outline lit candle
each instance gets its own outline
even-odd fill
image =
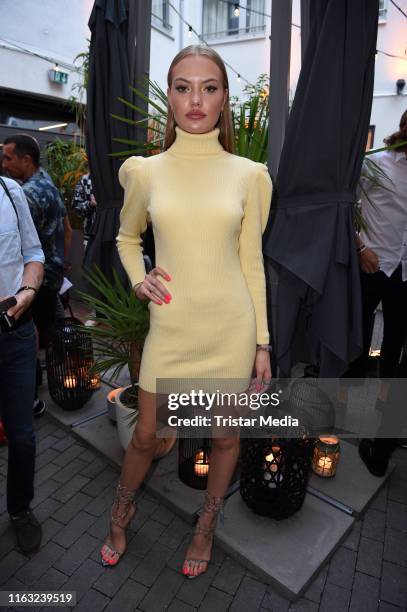
[[[77,381],[76,376],[72,375],[68,376],[67,375],[64,379],[64,387],[68,389],[74,389],[77,385]]]
[[[276,473],[278,471],[279,465],[278,467],[279,455],[280,447],[276,446],[277,447],[272,447],[272,452],[265,456],[264,473],[264,480],[271,480],[272,476],[270,472]],[[280,474],[279,480],[282,480],[282,474]]]
[[[97,374],[90,379],[90,385],[91,389],[99,389],[100,385],[100,376]]]
[[[331,477],[335,475],[336,469],[340,454],[340,447],[339,438],[335,436],[322,436],[317,441],[315,445],[314,452],[313,463],[312,465],[314,473],[322,477]]]
[[[203,451],[198,451],[195,456],[194,465],[194,471],[197,476],[204,477],[208,475],[209,469],[209,464],[207,454]]]

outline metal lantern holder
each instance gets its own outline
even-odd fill
[[[241,439],[241,463],[240,492],[244,501],[252,510],[258,514],[271,517],[278,520],[290,517],[302,507],[305,497],[307,483],[311,465],[314,443],[313,439],[264,438],[260,439]]]
[[[181,437],[179,440],[178,453],[179,451],[178,464],[178,472],[180,480],[189,487],[200,490],[206,490],[209,467],[209,461],[211,444],[211,440],[207,438],[185,438]]]
[[[54,401],[65,410],[70,411],[79,409],[89,400],[93,392],[100,387],[100,378],[89,372],[94,363],[92,341],[89,333],[77,327],[83,324],[80,320],[73,318],[67,318],[56,327],[55,332],[46,352],[46,361],[49,392]]]
[[[320,436],[318,440],[316,440],[314,449],[312,466],[313,472],[319,476],[327,478],[335,476],[340,456],[340,442],[338,437],[331,435],[324,436]]]

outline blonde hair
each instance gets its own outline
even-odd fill
[[[234,135],[232,119],[229,100],[229,83],[225,65],[220,55],[213,49],[205,45],[191,45],[181,50],[173,59],[169,68],[167,79],[168,87],[171,88],[173,79],[172,76],[173,69],[183,58],[195,55],[206,56],[218,66],[222,74],[223,80],[223,86],[227,91],[227,97],[217,125],[220,129],[219,140],[224,149],[230,153],[234,153]],[[171,108],[168,104],[168,111],[164,143],[164,150],[166,150],[172,145],[176,138],[175,125],[175,118]]]

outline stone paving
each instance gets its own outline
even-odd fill
[[[103,568],[98,561],[98,552],[108,527],[109,511],[118,477],[118,469],[87,447],[59,424],[45,416],[36,421],[37,439],[36,495],[32,505],[43,526],[44,534],[41,550],[30,558],[17,551],[5,508],[5,493],[7,462],[7,447],[0,448],[0,590],[76,590],[78,603],[74,610],[110,611],[183,612],[196,610],[212,612],[222,611],[321,612],[369,611],[394,612],[407,609],[407,450],[398,448],[393,458],[397,466],[387,485],[372,502],[365,514],[301,598],[293,604],[215,547],[212,562],[206,575],[192,581],[185,579],[180,572],[191,526],[176,516],[148,494],[141,492],[138,513],[129,532],[129,545],[125,556],[115,569]]]

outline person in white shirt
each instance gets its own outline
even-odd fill
[[[380,178],[381,186],[370,181],[366,186],[367,197],[363,193],[361,199],[362,213],[367,225],[367,231],[361,231],[358,239],[359,245],[358,250],[361,270],[364,348],[363,354],[352,366],[353,374],[361,378],[366,376],[368,358],[374,321],[374,312],[381,300],[383,310],[384,330],[380,356],[380,378],[395,378],[402,349],[407,333],[407,145],[390,150],[381,151],[370,156],[371,160],[378,165],[388,178]],[[401,116],[400,129],[384,141],[389,147],[407,141],[407,111]]]
[[[0,176],[0,389],[0,412],[8,442],[7,507],[20,550],[25,553],[31,553],[37,550],[41,544],[42,528],[29,506],[34,494],[34,479],[36,444],[33,422],[33,408],[36,380],[36,337],[31,308],[43,280],[45,258],[23,189],[13,180]]]
[[[397,409],[396,395],[400,393],[400,385],[390,385],[388,380],[401,375],[398,368],[402,350],[407,334],[407,145],[401,144],[407,142],[407,110],[400,119],[400,129],[384,141],[386,145],[397,148],[372,154],[370,159],[376,163],[388,178],[380,178],[381,186],[371,182],[365,185],[367,195],[362,196],[362,213],[367,225],[367,231],[362,231],[358,238],[358,249],[361,271],[364,347],[363,355],[351,365],[350,371],[352,376],[365,377],[374,321],[374,313],[380,301],[382,302],[384,329],[380,357],[380,376],[382,380],[376,407],[382,411],[382,420],[376,439],[363,438],[359,444],[359,454],[370,473],[378,477],[384,476],[392,453],[399,443],[399,439],[386,437],[386,424],[405,423],[405,412],[402,416]],[[392,394],[392,401],[388,400]]]

